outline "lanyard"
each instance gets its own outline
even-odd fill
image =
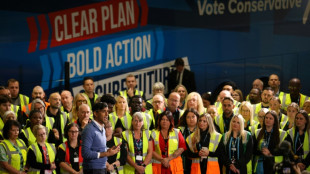
[[[233,152],[233,156],[231,156],[231,151],[238,151],[237,152],[237,159],[239,159],[239,144],[240,140],[239,137],[235,138],[237,139],[233,141],[233,137],[230,137],[229,146],[229,159],[233,159],[231,158],[234,157],[234,152]]]
[[[268,148],[270,140],[271,134],[273,131],[273,129],[272,129],[268,137],[268,140],[264,142],[266,143],[265,146],[266,147]],[[268,133],[265,129],[265,135],[268,135]],[[267,138],[266,136],[265,139]]]
[[[295,154],[297,154],[297,151],[301,150],[299,149],[303,147],[303,142],[302,144],[298,131],[295,139],[295,146],[294,151],[295,149]],[[297,139],[299,141],[300,145],[297,149]]]
[[[208,135],[208,133],[207,133],[203,141],[202,140],[200,144],[199,142],[199,148],[201,149],[202,148],[202,144],[204,144],[204,142],[205,142]]]

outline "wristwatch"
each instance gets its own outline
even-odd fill
[[[116,164],[113,164],[114,169],[118,169],[117,168]]]
[[[146,164],[142,164],[141,166],[146,167]]]

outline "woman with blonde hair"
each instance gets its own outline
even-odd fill
[[[80,105],[84,103],[85,104],[87,104],[87,96],[86,98],[85,94],[81,93],[78,93],[74,98],[72,110],[72,114],[69,115],[69,119],[70,123],[73,122],[75,122],[78,118],[77,113]]]
[[[241,115],[244,119],[244,129],[246,130],[254,133],[255,130],[251,130],[251,127],[255,125],[256,124],[258,123],[253,119],[254,115],[253,108],[250,102],[246,101],[245,101],[243,102],[242,102],[239,108],[239,114],[241,114]]]
[[[188,148],[189,148],[188,155],[192,159],[191,172],[192,174],[201,173],[209,173],[220,174],[220,169],[218,159],[225,159],[224,155],[225,155],[224,147],[221,134],[215,131],[215,127],[214,126],[212,117],[208,114],[205,113],[199,117],[198,123],[198,127],[186,140]]]
[[[121,132],[125,130],[129,127],[127,123],[130,122],[131,122],[131,116],[130,114],[128,105],[127,100],[124,96],[117,96],[116,99],[116,103],[113,108],[113,112],[109,114],[109,120],[111,123],[113,131],[114,129],[115,135],[115,136],[119,136],[121,133]]]
[[[37,142],[29,146],[27,156],[27,165],[28,163],[30,167],[28,173],[32,174],[37,173],[56,173],[55,169],[56,169],[55,161],[56,151],[55,146],[54,144],[46,143],[46,129],[44,126],[40,125],[35,125],[33,128],[33,132],[36,137]]]
[[[244,127],[244,118],[239,114],[235,116],[231,119],[229,131],[223,134],[223,140],[225,148],[225,152],[226,162],[228,161],[229,162],[225,164],[226,168],[226,172],[227,174],[232,173],[246,173],[251,174],[252,172],[252,151],[253,145],[251,133],[245,130]]]
[[[185,102],[184,111],[190,108],[196,109],[199,114],[200,115],[205,113],[206,111],[206,110],[203,105],[202,99],[199,93],[195,92],[191,92],[186,98]],[[183,113],[182,114],[183,116]]]
[[[184,109],[185,104],[185,100],[188,94],[187,90],[185,86],[181,84],[180,84],[176,86],[174,90],[174,92],[177,92],[180,96],[179,110],[180,109]]]

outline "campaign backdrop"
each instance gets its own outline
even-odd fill
[[[108,93],[117,94],[119,90],[125,90],[125,78],[130,72],[137,77],[138,89],[145,91],[147,99],[152,96],[152,86],[154,82],[160,81],[167,85],[168,75],[173,69],[174,60],[180,57],[185,60],[185,67],[194,72],[198,92],[202,93],[214,90],[221,82],[233,80],[246,95],[249,91],[253,80],[257,78],[267,77],[272,73],[278,74],[281,79],[281,91],[288,91],[288,81],[295,76],[302,80],[302,93],[310,95],[309,67],[310,63],[310,24],[309,19],[310,1],[306,0],[155,0],[111,0],[107,1],[93,0],[84,1],[80,0],[66,2],[54,0],[40,1],[36,0],[28,2],[13,0],[8,2],[1,2],[0,19],[1,23],[0,34],[0,55],[1,59],[0,80],[1,85],[6,85],[8,78],[14,78],[20,81],[22,93],[30,96],[32,89],[35,85],[41,85],[47,94],[64,89],[64,63],[69,61],[70,90],[75,94],[82,90],[82,81],[84,77],[90,76],[95,79],[95,91],[100,95]]]

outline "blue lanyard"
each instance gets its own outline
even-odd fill
[[[294,145],[295,149],[294,147],[295,155],[299,149],[303,146],[303,144],[300,139],[299,135],[298,131],[295,139],[295,144],[294,142],[295,146]],[[300,144],[300,145],[297,150],[297,140],[299,140]]]
[[[273,129],[272,129],[268,138],[267,142],[266,143],[266,147],[268,148],[270,140],[271,135],[273,131]],[[265,129],[265,136],[266,134],[267,133],[268,133]],[[267,137],[266,136],[266,138],[267,138]]]
[[[235,142],[234,140],[234,145],[236,146],[232,148],[236,148],[237,152],[237,159],[239,159],[239,143],[240,141],[238,136]],[[229,159],[231,159],[231,145],[233,141],[233,139],[234,138],[230,137],[229,146]],[[238,143],[235,143],[236,142]]]

